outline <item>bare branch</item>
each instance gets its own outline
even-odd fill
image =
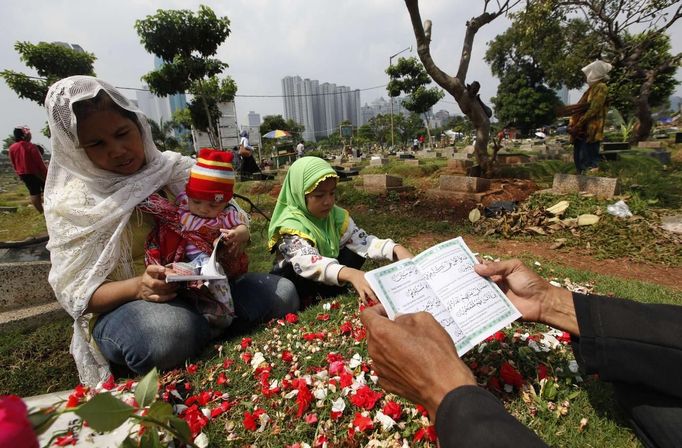
[[[435,64],[430,53],[430,40],[431,34],[427,37],[423,28],[418,5],[418,0],[404,0],[409,12],[417,44],[417,52],[423,65],[428,73],[436,83],[454,96],[460,95],[464,89],[464,85],[444,72]]]

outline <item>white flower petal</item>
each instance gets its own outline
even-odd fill
[[[206,434],[202,432],[194,439],[194,443],[197,447],[201,448],[205,448],[209,446],[209,440]]]
[[[338,399],[332,402],[332,412],[343,412],[345,409],[346,405],[344,400],[340,397]]]

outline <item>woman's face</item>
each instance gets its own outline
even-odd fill
[[[337,179],[330,177],[319,183],[317,187],[310,193],[306,195],[306,204],[310,214],[319,219],[323,219],[327,217],[333,208],[335,203],[335,198]]]
[[[142,139],[141,133],[135,122],[114,110],[101,110],[89,114],[78,123],[78,137],[80,144],[93,164],[99,168],[110,172],[122,175],[132,175],[141,169],[145,163],[144,145]]]

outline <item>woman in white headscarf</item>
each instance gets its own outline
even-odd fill
[[[210,330],[207,321],[190,303],[177,296],[176,287],[164,282],[165,267],[152,265],[144,268],[144,242],[154,223],[153,216],[135,207],[151,195],[162,190],[174,195],[183,189],[194,161],[177,153],[158,151],[153,142],[146,117],[126,98],[112,86],[96,78],[85,76],[74,76],[59,81],[50,88],[46,100],[52,147],[52,157],[45,186],[45,215],[50,238],[48,244],[52,265],[49,280],[60,303],[75,320],[71,348],[82,383],[94,385],[110,376],[110,363],[125,366],[137,373],[143,373],[154,367],[171,368],[198,354],[209,340]],[[247,273],[231,284],[237,317],[233,326],[242,329],[298,309],[298,297],[292,283],[272,275]]]
[[[607,102],[608,88],[605,82],[608,78],[608,74],[612,68],[612,65],[600,60],[596,60],[581,69],[584,73],[589,87],[576,105],[583,107],[577,108],[578,112],[571,116],[569,122],[569,131],[574,148],[574,159],[577,173],[581,174],[587,170],[592,170],[598,168],[600,158],[599,153],[600,143],[603,139],[603,131],[607,110]]]

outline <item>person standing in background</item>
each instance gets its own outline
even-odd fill
[[[568,126],[568,132],[574,147],[574,161],[577,173],[582,174],[586,171],[597,171],[600,159],[599,152],[600,144],[604,137],[603,131],[607,110],[607,100],[608,88],[605,82],[608,78],[608,73],[612,70],[612,65],[598,59],[582,68],[589,86],[576,105],[576,112],[571,115]]]
[[[29,191],[30,197],[30,202],[39,213],[43,213],[43,192],[47,175],[47,168],[42,158],[41,153],[37,146],[31,142],[31,133],[29,128],[24,126],[20,126],[15,128],[13,132],[15,141],[9,148],[9,157],[14,170],[24,183]]]
[[[304,142],[305,141],[301,140],[296,147],[296,158],[299,159],[303,157],[305,151]]]

